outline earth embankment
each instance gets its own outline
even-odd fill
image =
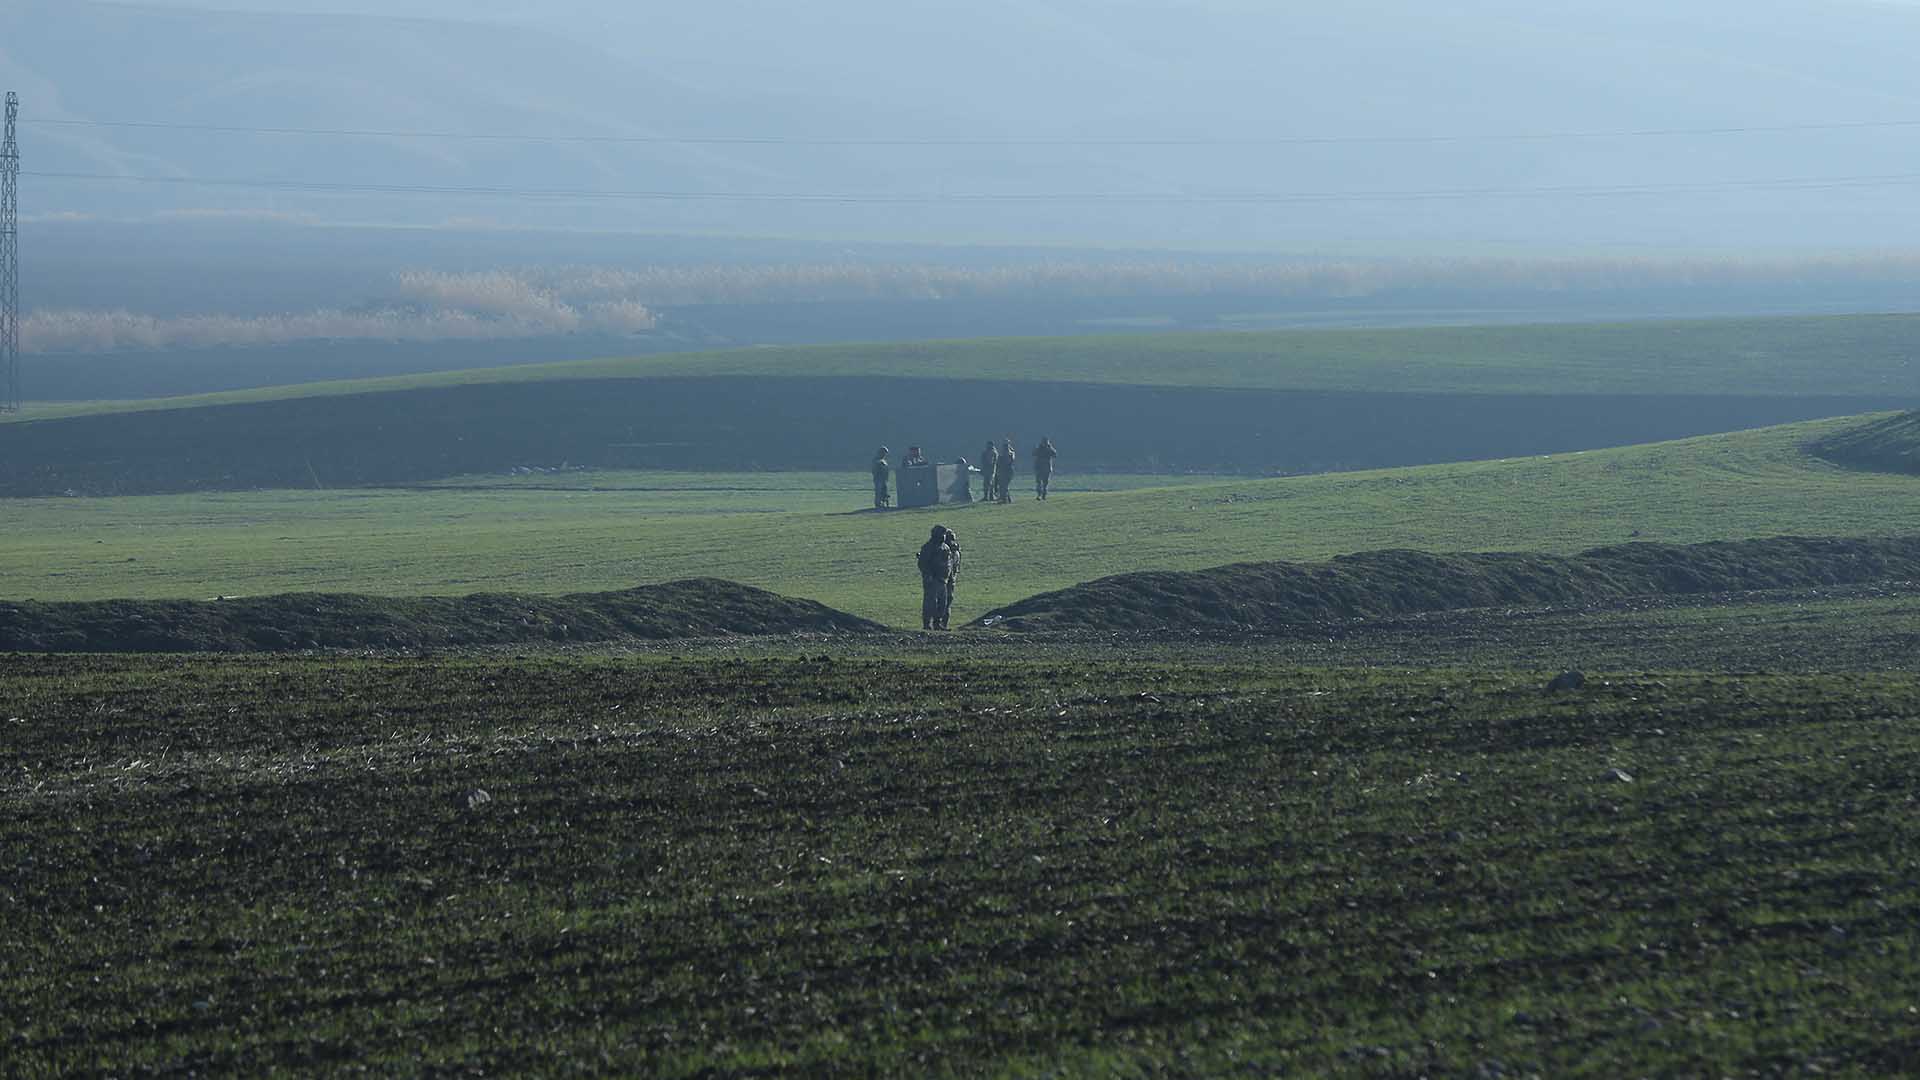
[[[861,633],[883,630],[878,624],[821,605],[722,580],[692,579],[613,592],[550,596],[481,594],[459,597],[380,597],[357,594],[297,594],[206,600],[115,600],[70,602],[0,601],[0,650],[20,652],[239,652],[337,648],[416,648],[689,638],[810,632]]]
[[[1015,630],[1147,629],[1267,632],[1282,633],[1314,624],[1457,609],[1614,601],[1633,596],[1687,595],[1854,584],[1920,578],[1920,537],[1862,539],[1784,537],[1683,545],[1636,543],[1596,548],[1571,556],[1529,553],[1431,553],[1407,550],[1368,551],[1316,563],[1269,562],[1238,564],[1191,572],[1145,572],[1117,575],[1036,596],[988,613],[979,623]]]

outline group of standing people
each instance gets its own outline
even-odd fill
[[[1011,486],[1018,455],[1010,436],[997,446],[989,439],[976,466],[961,457],[952,464],[960,470],[960,482],[955,486],[960,495],[953,501],[1012,502]],[[1030,453],[1037,499],[1046,500],[1058,452],[1048,438],[1042,438]],[[882,446],[876,452],[870,464],[874,493],[874,509],[887,509],[891,504],[889,484],[893,468],[889,458],[890,448]],[[930,464],[919,446],[911,446],[900,464],[901,469]],[[965,478],[975,471],[981,474],[983,490],[978,500],[973,498]]]
[[[945,525],[935,525],[916,556],[923,587],[922,620],[924,630],[947,630],[961,563],[961,552],[956,533]],[[982,475],[984,490],[980,501],[1011,503],[1010,489],[1018,455],[1010,436],[997,446],[991,440],[987,443],[978,466],[972,466],[962,457],[953,463],[963,478],[976,469]],[[1042,438],[1030,453],[1037,499],[1045,501],[1058,453],[1049,438]],[[871,460],[875,509],[889,507],[890,450],[882,445]],[[911,446],[901,462],[902,469],[930,464],[920,447]],[[969,501],[962,486],[959,501]]]

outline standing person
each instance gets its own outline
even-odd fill
[[[996,471],[996,492],[998,501],[1002,503],[1011,503],[1010,489],[1016,456],[1013,440],[1009,436],[1003,441]]]
[[[907,454],[901,465],[905,467],[916,467],[928,464],[921,447],[917,445],[913,445],[908,448]]]
[[[982,474],[982,501],[990,503],[997,500],[997,484],[999,455],[994,443],[989,438],[979,458],[979,464]]]
[[[943,496],[943,501],[958,503],[970,503],[975,501],[971,489],[971,474],[978,471],[962,456],[953,463],[955,477]]]
[[[938,624],[938,628],[944,630],[950,629],[949,620],[957,583],[961,560],[959,543],[955,532],[949,528],[946,532],[946,543],[951,553],[951,559],[946,578]]]
[[[930,539],[919,549],[917,560],[923,583],[923,630],[946,629],[960,562],[960,553],[957,539],[948,528],[937,525],[931,529]]]
[[[881,445],[875,454],[871,464],[871,469],[874,488],[874,509],[887,509],[890,503],[888,484],[891,467],[888,461],[889,448]]]
[[[1057,456],[1057,451],[1053,446],[1049,438],[1044,437],[1032,452],[1036,496],[1040,501],[1047,499],[1050,480],[1054,470],[1054,460]]]

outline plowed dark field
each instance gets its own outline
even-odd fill
[[[504,1072],[741,1075],[789,1069],[846,1074],[978,1075],[986,1072],[1433,1075],[1900,1073],[1920,1066],[1920,813],[1920,684],[1911,676],[1589,674],[1585,690],[1549,695],[1539,674],[1290,669],[1260,658],[1111,661],[1079,648],[975,657],[650,660],[0,657],[0,1052],[12,1073]]]

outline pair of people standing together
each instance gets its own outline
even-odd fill
[[[986,489],[982,501],[1007,503],[1011,501],[1009,491],[1016,454],[1012,439],[1008,438],[999,449],[990,439],[986,444],[978,464]]]
[[[937,525],[932,528],[930,538],[918,551],[917,561],[923,584],[923,630],[947,629],[960,563],[960,547],[956,535],[948,527]]]
[[[1007,438],[998,449],[990,440],[985,446],[979,466],[987,486],[985,501],[1008,503],[1012,501],[1010,490],[1017,454],[1011,438]],[[1032,452],[1036,497],[1042,500],[1046,498],[1057,452],[1048,438],[1043,438]]]

